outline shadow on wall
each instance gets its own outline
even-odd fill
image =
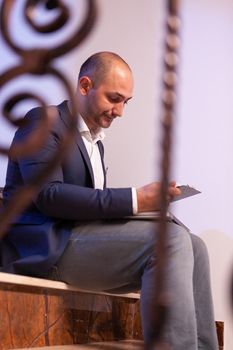
[[[205,242],[207,246],[209,254],[210,260],[211,275],[213,295],[215,310],[215,319],[224,322],[225,344],[226,350],[231,349],[232,347],[231,341],[233,325],[233,304],[230,299],[232,298],[231,291],[231,283],[233,272],[233,238],[220,231],[212,230],[201,232],[200,236]]]

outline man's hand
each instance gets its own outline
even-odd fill
[[[143,212],[159,210],[160,200],[160,186],[161,186],[159,182],[154,182],[139,188],[136,190],[137,194],[138,206],[138,213]],[[173,181],[169,184],[167,195],[169,200],[170,200],[176,196],[180,195],[181,193],[180,189],[176,187],[176,183],[177,182]]]

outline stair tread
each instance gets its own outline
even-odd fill
[[[115,341],[97,342],[85,344],[64,345],[54,346],[38,347],[18,349],[16,350],[96,350],[139,350],[143,349],[143,343],[142,341],[134,340],[124,340],[122,341]]]
[[[50,280],[34,277],[25,276],[2,272],[0,272],[0,287],[6,285],[22,286],[29,287],[34,287],[51,290],[57,290],[83,293],[101,295],[105,295],[121,297],[132,299],[140,299],[140,294],[136,292],[134,293],[126,293],[118,294],[102,292],[98,292],[86,290],[81,289],[75,286],[69,285],[63,282]]]

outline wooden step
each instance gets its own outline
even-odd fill
[[[16,288],[21,286],[26,287],[33,289],[38,288],[38,289],[49,290],[69,292],[78,292],[90,294],[106,295],[110,296],[114,296],[132,299],[140,299],[140,293],[131,293],[117,294],[101,292],[96,292],[88,290],[84,290],[79,288],[75,286],[69,285],[63,282],[56,281],[39,278],[25,276],[0,272],[0,286],[4,287],[8,285]]]
[[[142,350],[143,348],[143,343],[142,341],[132,340],[124,340],[126,341],[121,341],[101,342],[85,344],[70,345],[60,346],[54,346],[44,347],[16,349],[17,350],[96,350]]]
[[[92,291],[84,291],[78,288],[60,282],[31,277],[0,273],[0,350],[32,348],[44,348],[49,345],[50,349],[60,349],[69,348],[73,346],[77,349],[111,349],[113,345],[112,341],[131,339],[138,340],[142,340],[142,334],[140,322],[139,300],[140,296],[138,293],[132,293],[116,295],[104,293],[95,293]],[[123,344],[116,342],[115,347],[118,346],[131,346],[131,342]],[[84,345],[72,345],[78,343]],[[98,342],[107,342],[107,344],[103,343]]]

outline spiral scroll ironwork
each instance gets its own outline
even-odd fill
[[[157,264],[157,270],[155,278],[155,302],[154,307],[151,311],[151,315],[150,319],[153,324],[154,334],[151,335],[151,342],[148,347],[148,350],[163,350],[168,349],[163,342],[162,336],[162,332],[166,323],[167,317],[167,313],[169,302],[169,291],[166,290],[165,281],[167,261],[167,251],[166,247],[167,237],[167,220],[166,218],[169,205],[167,194],[171,171],[171,162],[172,144],[173,126],[175,115],[176,98],[177,96],[176,91],[178,79],[177,73],[179,60],[178,52],[180,44],[179,32],[181,23],[179,16],[180,0],[167,0],[166,26],[164,60],[164,65],[162,75],[163,79],[162,94],[162,111],[161,126],[162,130],[161,159],[161,181],[160,202],[161,214],[159,224],[159,236],[156,248]]]
[[[55,59],[62,56],[79,45],[88,35],[94,25],[97,15],[97,9],[95,0],[87,0],[87,9],[85,17],[81,25],[71,37],[56,47],[24,49],[16,44],[10,34],[10,17],[14,9],[16,0],[3,0],[1,7],[1,15],[0,19],[2,35],[6,43],[21,59],[20,64],[4,72],[0,77],[0,88],[2,88],[8,83],[14,79],[26,74],[37,76],[49,75],[56,78],[64,88],[72,103],[72,115],[70,118],[68,131],[53,158],[43,172],[35,176],[27,187],[22,188],[16,193],[12,197],[11,201],[6,205],[4,210],[0,217],[0,239],[6,233],[12,219],[22,211],[31,201],[40,186],[48,175],[57,165],[65,155],[72,140],[76,125],[77,106],[72,89],[66,77],[56,68],[52,64]],[[55,113],[52,107],[46,107],[45,101],[36,94],[24,91],[11,97],[3,103],[2,112],[7,121],[15,126],[20,125],[25,122],[22,118],[15,119],[14,112],[17,104],[28,99],[34,99],[43,107],[45,112],[38,128],[23,144],[18,144],[10,150],[0,145],[0,153],[8,156],[12,158],[21,157],[37,150],[45,141],[48,134],[49,127],[54,119]],[[70,15],[69,8],[60,0],[26,0],[24,6],[24,17],[33,30],[41,34],[54,32],[60,29],[68,22]],[[56,10],[57,16],[52,22],[44,25],[39,25],[35,23],[34,18],[35,11],[38,5],[44,5],[47,11]]]

